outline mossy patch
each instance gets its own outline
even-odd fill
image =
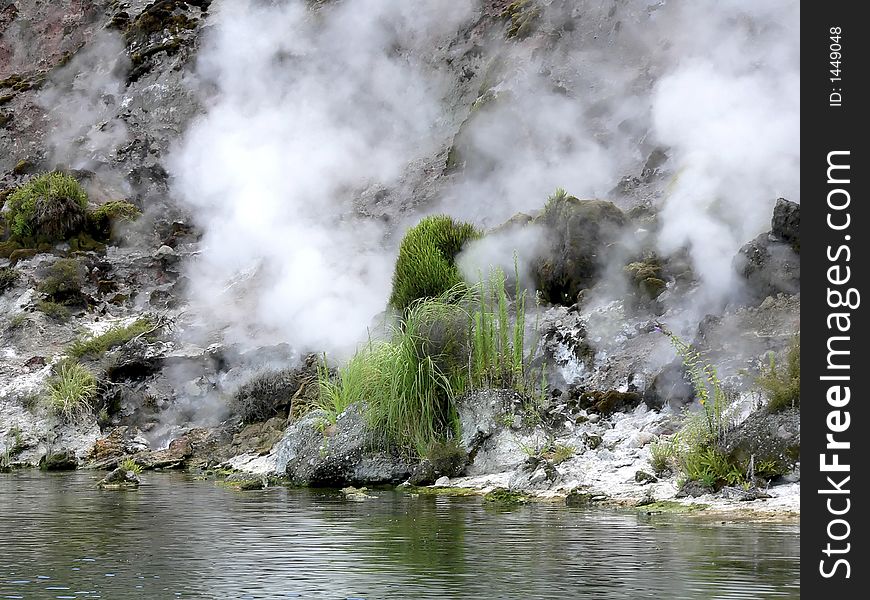
[[[0,270],[0,294],[4,293],[8,289],[15,285],[20,278],[20,274],[15,269],[8,267],[2,267]]]
[[[49,300],[62,304],[77,304],[81,298],[81,289],[84,282],[84,268],[74,259],[59,259],[48,267],[43,278],[37,286],[38,291],[46,295]]]
[[[69,308],[61,304],[50,301],[38,301],[35,309],[44,314],[51,319],[60,322],[66,322],[71,318],[72,314]]]
[[[102,239],[110,239],[112,232],[112,227],[119,223],[131,222],[141,216],[141,212],[134,204],[124,201],[110,201],[101,205],[91,212],[89,216],[90,226],[95,235]]]
[[[483,495],[483,501],[503,505],[517,505],[529,503],[530,499],[529,496],[521,492],[510,490],[506,488],[497,488]]]
[[[436,496],[457,497],[474,496],[479,495],[479,491],[471,488],[455,487],[422,487],[408,486],[403,490],[412,494],[418,494],[422,496]]]

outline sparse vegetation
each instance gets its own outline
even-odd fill
[[[777,412],[789,408],[799,407],[800,403],[800,339],[797,335],[789,347],[786,356],[786,361],[784,365],[777,365],[774,353],[770,353],[768,366],[762,370],[757,382],[769,400],[768,409],[772,412]]]
[[[470,224],[455,221],[446,215],[437,215],[425,218],[406,233],[400,247],[393,280],[393,287],[389,305],[399,310],[406,310],[418,299],[440,297],[463,281],[454,261],[456,256],[467,242],[481,237],[481,233]]]
[[[702,408],[700,413],[690,414],[672,441],[672,447],[666,450],[661,447],[653,449],[654,469],[664,468],[673,462],[688,481],[696,481],[705,486],[717,489],[725,485],[734,485],[745,482],[745,471],[741,466],[733,463],[719,448],[731,426],[726,414],[728,398],[714,366],[705,360],[701,353],[661,325],[660,330],[670,339],[681,358]]]
[[[83,366],[75,362],[65,361],[58,365],[53,376],[49,379],[47,400],[50,409],[65,420],[72,420],[81,415],[91,411],[97,394],[97,382],[92,373]]]
[[[123,345],[135,338],[153,330],[155,326],[152,320],[147,317],[143,317],[126,326],[114,327],[102,334],[88,339],[75,341],[66,351],[69,356],[76,359],[89,358],[98,358],[109,350]]]
[[[52,301],[39,301],[36,305],[36,309],[55,321],[62,322],[68,321],[72,315],[70,309],[63,305]]]
[[[70,175],[58,172],[50,172],[33,178],[12,193],[6,201],[7,212],[6,218],[12,237],[19,240],[32,239],[43,239],[47,241],[58,241],[66,239],[81,230],[86,221],[87,194],[75,178]]]

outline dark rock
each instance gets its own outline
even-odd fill
[[[693,402],[695,398],[695,391],[690,382],[686,379],[684,367],[681,362],[675,361],[667,366],[653,378],[652,382],[643,393],[643,401],[650,408],[654,410],[660,410],[667,405],[673,408],[680,408]]]
[[[569,507],[585,507],[590,505],[593,501],[593,495],[589,493],[577,490],[573,490],[565,497],[565,504]]]
[[[782,198],[778,198],[776,203],[771,224],[771,233],[780,240],[790,244],[793,249],[799,253],[800,247],[800,205]]]
[[[535,263],[534,270],[538,290],[546,301],[569,306],[575,303],[579,292],[594,285],[600,270],[604,267],[608,252],[614,242],[619,231],[626,224],[626,218],[620,209],[610,202],[598,200],[582,200],[566,195],[557,195],[549,200],[543,212],[534,221],[547,229],[549,248]]]
[[[651,474],[641,470],[638,470],[635,475],[635,481],[641,484],[654,483],[658,481],[658,478]]]
[[[756,411],[726,436],[725,442],[721,443],[719,448],[732,463],[747,469],[752,461],[757,474],[769,477],[789,473],[799,459],[800,447],[800,415],[797,409],[791,408],[771,414],[765,410]]]
[[[742,247],[734,261],[734,265],[738,273],[745,281],[751,299],[758,300],[780,293],[793,294],[800,291],[800,260],[790,244],[772,238],[771,234],[762,234]]]
[[[580,396],[579,401],[579,407],[587,410],[597,412],[603,415],[610,415],[617,412],[626,412],[631,410],[638,406],[641,402],[642,398],[640,394],[636,392],[620,392],[613,390],[604,392],[598,391],[583,392]]]
[[[74,470],[78,467],[78,462],[74,452],[70,450],[56,452],[47,454],[40,460],[39,465],[40,469],[47,471],[53,471]]]
[[[140,484],[140,479],[137,474],[124,468],[118,467],[101,480],[97,485],[101,489],[132,489],[137,488]]]
[[[46,358],[42,356],[33,356],[24,363],[24,367],[29,370],[36,370],[40,369],[46,365]]]
[[[739,501],[752,501],[760,499],[767,499],[772,497],[770,494],[756,487],[745,489],[741,487],[728,487],[726,486],[721,489],[720,493],[724,498]]]
[[[707,494],[715,493],[715,487],[705,485],[697,481],[686,481],[680,488],[674,497],[680,498],[689,497],[698,497]]]
[[[317,391],[317,355],[308,355],[300,368],[260,373],[239,388],[230,404],[232,410],[241,417],[243,422],[249,423],[265,421],[278,414],[300,415],[304,408],[311,405],[316,399]]]
[[[279,449],[279,463],[286,461],[286,473],[292,484],[301,485],[337,487],[347,485],[369,485],[401,483],[409,478],[414,467],[409,460],[391,451],[389,447],[369,429],[359,406],[353,405],[341,414],[332,426],[321,411],[315,411],[293,424],[285,434],[284,440],[290,441]]]

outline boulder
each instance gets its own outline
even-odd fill
[[[123,468],[116,468],[100,481],[97,485],[100,489],[136,489],[140,484],[140,479],[137,474]]]
[[[799,459],[800,447],[800,415],[798,410],[791,408],[773,414],[765,410],[759,410],[753,413],[732,431],[728,433],[724,442],[720,444],[720,449],[731,462],[746,468],[753,459],[756,473],[768,477],[789,473]]]
[[[782,198],[778,198],[775,206],[771,224],[771,232],[776,238],[789,244],[795,251],[799,253],[800,245],[800,205]]]
[[[396,484],[408,479],[414,466],[410,460],[395,453],[367,427],[361,408],[357,405],[352,405],[339,416],[334,425],[329,423],[323,411],[313,411],[289,427],[276,450],[278,466],[286,465],[286,474],[292,483],[298,485],[338,487],[348,485]]]
[[[643,401],[650,409],[660,410],[667,406],[673,409],[677,409],[692,403],[695,398],[695,391],[691,383],[687,380],[684,367],[680,361],[675,361],[664,367],[652,380],[649,386],[644,390]]]
[[[613,203],[599,200],[580,200],[572,196],[557,193],[548,202],[544,210],[534,221],[546,228],[548,248],[534,264],[536,285],[544,300],[556,304],[571,305],[575,303],[579,292],[592,286],[605,263],[607,254],[613,245],[619,232],[628,221],[622,211]]]
[[[800,245],[800,205],[779,198],[774,211],[771,227],[771,232],[760,235],[742,247],[734,261],[734,266],[737,272],[744,280],[751,300],[759,301],[779,293],[794,294],[800,292],[800,258],[798,253]]]

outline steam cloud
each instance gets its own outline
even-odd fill
[[[421,57],[449,39],[472,13],[469,4],[447,0],[408,3],[365,0],[328,5],[313,14],[303,2],[271,4],[244,1],[221,4],[214,29],[199,56],[199,75],[216,89],[205,117],[192,127],[172,163],[177,193],[192,206],[205,231],[200,257],[190,272],[194,299],[212,325],[233,325],[226,332],[229,341],[291,341],[298,349],[343,350],[362,338],[372,317],[385,307],[394,257],[384,249],[385,225],[354,214],[353,198],[372,186],[388,186],[400,178],[408,164],[439,150],[430,140],[442,114],[441,102],[452,82]]]
[[[363,0],[328,4],[312,13],[302,1],[271,4],[248,1],[222,3],[199,56],[198,78],[213,94],[204,101],[209,110],[189,131],[171,162],[176,191],[192,208],[205,233],[201,254],[190,270],[192,298],[210,324],[223,325],[229,341],[288,341],[297,347],[333,351],[351,348],[386,302],[396,242],[394,226],[356,215],[352,201],[368,190],[398,184],[411,166],[443,150],[444,133],[455,120],[444,103],[459,83],[445,66],[443,48],[478,17],[472,2]],[[606,197],[623,175],[638,173],[652,148],[667,147],[672,182],[655,201],[661,207],[658,247],[666,255],[688,246],[708,303],[722,303],[733,292],[731,261],[741,245],[767,228],[776,196],[799,201],[799,4],[793,0],[766,2],[670,3],[635,0],[621,4],[549,2],[541,20],[548,33],[520,43],[484,39],[482,66],[497,98],[469,122],[463,143],[480,159],[461,172],[431,184],[426,196],[438,199],[423,211],[443,210],[486,226],[497,225],[519,211],[537,210],[557,185],[580,197]],[[481,255],[463,258],[469,272],[495,261],[510,270],[513,250],[534,248],[535,238],[481,245]]]

